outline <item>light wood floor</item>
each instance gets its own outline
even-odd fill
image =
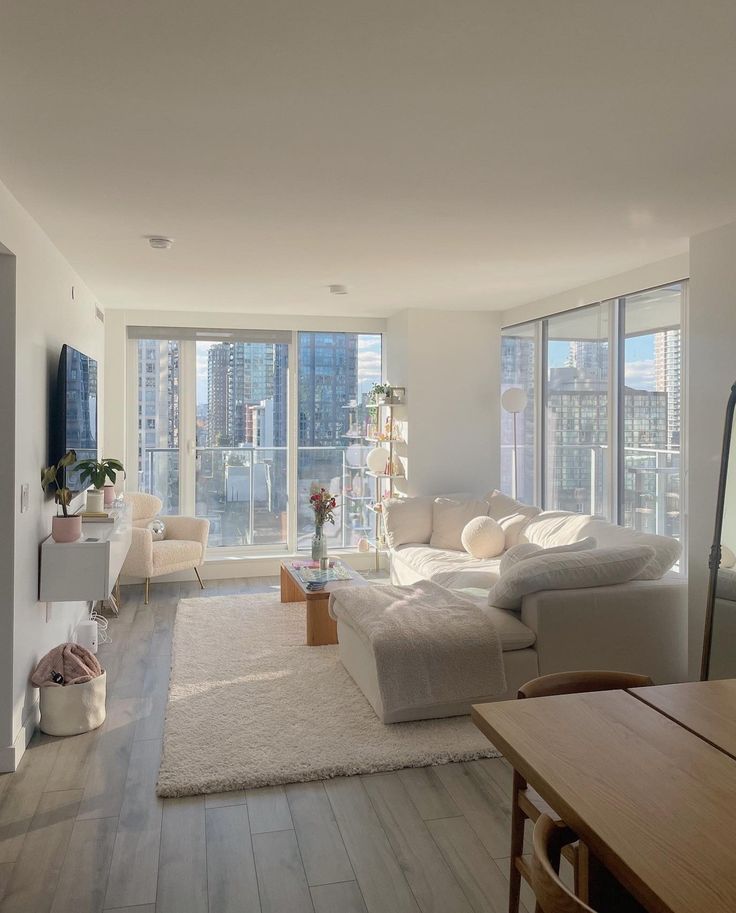
[[[99,657],[108,674],[108,719],[98,731],[62,740],[36,734],[16,774],[0,776],[0,913],[155,913],[449,913],[503,913],[507,904],[510,768],[500,759],[181,799],[158,800],[154,793],[160,751],[169,669],[171,636],[178,598],[201,593],[196,584],[151,584],[151,606],[143,606],[141,587],[124,587],[121,617],[110,622],[113,645],[100,647]],[[278,590],[275,577],[209,583],[205,595]],[[526,892],[525,903],[533,910],[533,899]]]

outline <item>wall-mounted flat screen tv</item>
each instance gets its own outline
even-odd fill
[[[56,462],[70,449],[76,450],[78,460],[96,459],[98,455],[98,377],[96,361],[66,343],[62,349],[58,367],[57,394],[52,460]],[[65,472],[64,484],[73,490],[81,490],[82,486],[76,466],[71,466]]]

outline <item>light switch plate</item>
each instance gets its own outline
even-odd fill
[[[29,505],[30,497],[30,487],[28,482],[21,484],[21,501],[20,508],[22,513],[28,512],[30,504]]]

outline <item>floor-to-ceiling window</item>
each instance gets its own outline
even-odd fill
[[[545,343],[546,382],[544,387],[545,503],[546,508],[609,517],[608,491],[610,467],[609,434],[609,331],[608,308],[605,304],[580,309],[550,318],[545,323]]]
[[[314,518],[309,506],[309,496],[315,489],[326,488],[338,498],[334,525],[327,525],[328,539],[338,547],[353,547],[361,539],[371,536],[375,521],[370,506],[375,501],[374,482],[366,473],[365,456],[372,445],[366,441],[370,417],[366,405],[369,389],[381,379],[381,335],[331,332],[299,332],[298,337],[298,544],[303,548],[307,546],[314,531]]]
[[[502,336],[502,387],[519,386],[528,393],[527,405],[517,418],[517,457],[520,468],[519,497],[545,507],[596,515],[645,531],[678,537],[682,536],[682,489],[681,438],[684,374],[682,359],[682,330],[685,284],[678,282],[504,329]],[[504,490],[512,492],[511,417],[502,411],[501,440],[501,477]],[[542,405],[540,420],[534,421],[535,390]]]
[[[624,338],[623,437],[622,522],[627,526],[647,532],[679,537],[681,533],[680,473],[682,356],[681,351],[681,286],[677,284],[630,295],[621,300],[621,318]]]
[[[308,498],[314,488],[326,487],[339,498],[335,525],[327,529],[334,548],[350,548],[371,534],[375,515],[370,508],[376,496],[365,466],[370,418],[365,402],[371,385],[381,380],[381,334],[330,332],[265,332],[186,330],[148,332],[143,328],[129,328],[130,352],[137,384],[137,488],[161,496],[166,513],[195,513],[210,520],[210,547],[269,551],[308,547],[314,526]]]
[[[534,323],[503,330],[502,334],[501,365],[501,393],[511,388],[521,389],[526,395],[526,405],[521,412],[514,413],[501,409],[501,482],[503,490],[514,494],[521,500],[532,504],[535,498],[535,367],[538,348],[537,327]]]

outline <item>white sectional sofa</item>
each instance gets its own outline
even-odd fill
[[[680,681],[687,677],[687,622],[686,581],[671,569],[679,557],[680,545],[673,539],[636,532],[587,516],[562,512],[543,512],[518,503],[496,491],[486,496],[488,515],[506,525],[506,547],[526,541],[548,549],[594,536],[597,548],[644,544],[654,549],[654,558],[640,578],[616,585],[542,591],[523,597],[519,612],[489,606],[501,633],[508,689],[501,698],[513,698],[519,685],[536,675],[579,669],[612,669],[648,674],[657,683]],[[457,548],[433,547],[434,497],[405,499],[405,503],[384,505],[385,528],[390,551],[391,581],[404,586],[426,579],[462,593],[487,606],[489,589],[498,581],[502,555],[482,561]]]

